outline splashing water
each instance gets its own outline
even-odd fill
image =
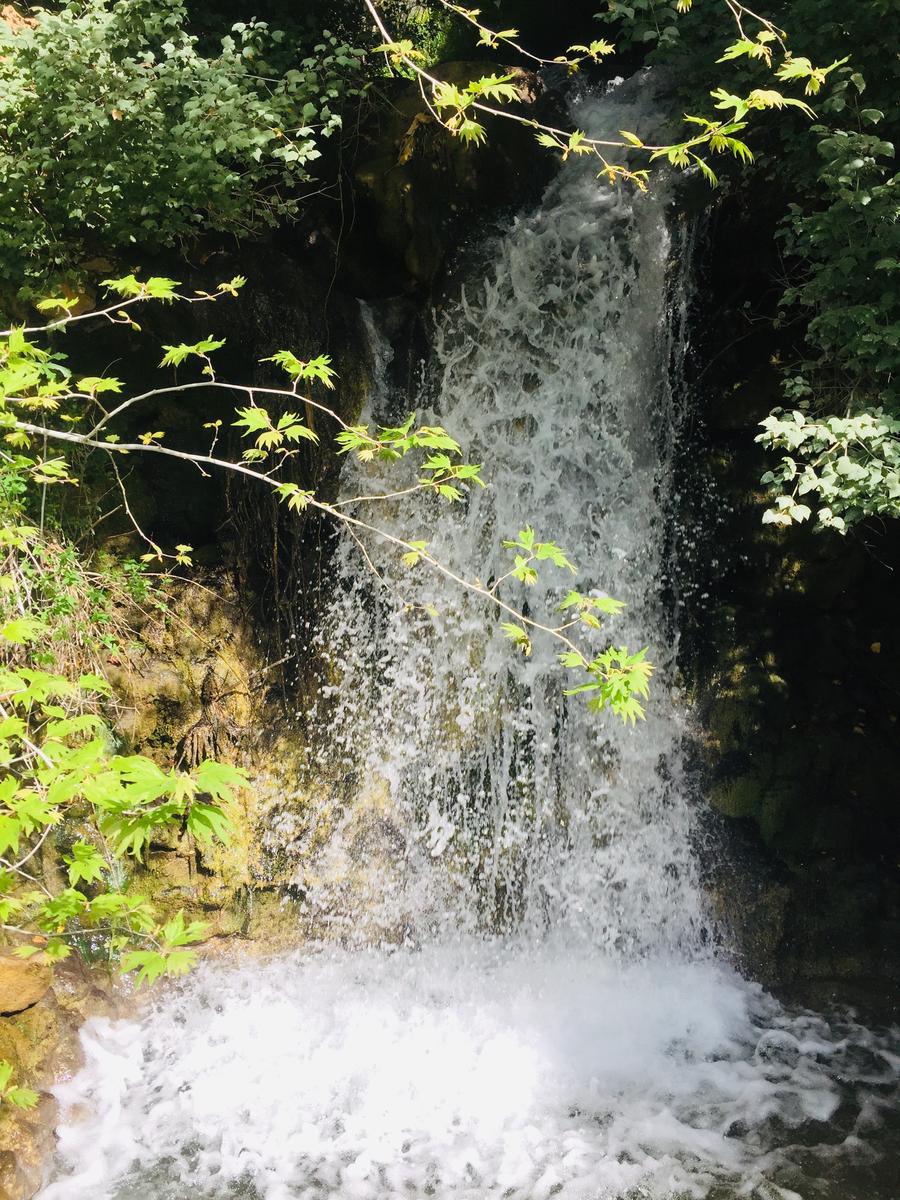
[[[165,999],[141,1022],[93,1022],[84,1035],[86,1065],[74,1082],[59,1089],[63,1105],[91,1105],[89,1121],[62,1126],[60,1148],[66,1169],[41,1200],[188,1200],[424,1197],[591,1200],[619,1197],[791,1196],[805,1193],[802,1167],[841,1157],[866,1164],[866,1142],[895,1077],[887,1045],[858,1026],[831,1024],[811,1014],[788,1015],[765,994],[714,963],[618,962],[603,956],[573,956],[570,946],[439,942],[417,951],[344,951],[299,955],[238,970],[203,966],[182,994]]]
[[[353,539],[347,537],[337,563],[338,596],[326,617],[325,651],[340,674],[316,770],[342,769],[383,783],[402,854],[394,872],[378,871],[367,923],[428,936],[436,929],[565,928],[591,945],[619,953],[698,946],[707,928],[696,875],[692,810],[681,775],[682,723],[672,678],[676,643],[659,599],[667,571],[667,519],[678,414],[669,365],[680,358],[682,279],[670,278],[671,246],[663,197],[640,201],[600,185],[588,168],[564,172],[537,211],[487,246],[488,272],[437,321],[432,368],[422,390],[431,407],[424,419],[442,423],[461,443],[469,460],[483,463],[489,489],[472,491],[462,513],[431,497],[406,498],[371,518],[388,531],[427,541],[439,560],[461,575],[496,580],[512,567],[512,553],[501,544],[530,522],[540,538],[557,540],[579,566],[578,588],[612,594],[628,606],[610,629],[615,641],[637,649],[648,640],[658,679],[646,724],[635,730],[598,717],[579,699],[564,698],[565,680],[553,639],[537,637],[530,657],[517,656],[499,628],[498,613],[445,579],[402,567],[395,551],[367,543],[367,551],[389,587],[375,584]],[[506,592],[532,616],[551,623],[574,577],[545,563],[535,586]],[[398,490],[407,480],[395,470],[388,476],[345,480],[348,495]],[[340,921],[327,886],[317,891],[315,865],[296,879],[310,902]],[[404,409],[382,389],[380,419],[404,418]],[[343,915],[352,930],[360,930],[359,906]]]
[[[550,186],[540,209],[488,244],[483,276],[436,320],[434,355],[419,399],[484,467],[490,486],[453,511],[421,498],[385,503],[375,523],[428,543],[451,568],[489,581],[509,569],[499,542],[529,522],[562,545],[580,568],[579,588],[607,591],[629,605],[609,632],[616,642],[650,645],[657,672],[647,723],[631,731],[564,697],[553,646],[537,638],[532,656],[517,658],[482,605],[420,569],[410,572],[373,540],[364,549],[388,586],[377,585],[351,538],[337,552],[335,599],[324,621],[323,646],[340,677],[317,715],[327,734],[312,752],[311,774],[340,780],[346,802],[332,838],[312,861],[282,822],[279,848],[298,853],[297,883],[312,915],[344,940],[262,964],[208,965],[133,1021],[91,1021],[84,1030],[85,1067],[58,1091],[63,1108],[58,1169],[41,1200],[306,1200],[435,1196],[440,1200],[605,1200],[618,1197],[888,1198],[874,1154],[900,1074],[900,1043],[842,1017],[787,1010],[717,958],[697,868],[697,828],[681,756],[685,725],[674,676],[676,637],[661,598],[669,579],[671,493],[684,282],[674,264],[664,196],[634,197],[609,190],[577,163]],[[578,119],[596,131],[634,126],[619,97],[592,104]],[[548,569],[527,596],[528,612],[541,620],[570,582]],[[403,486],[362,470],[344,480],[345,498]],[[377,417],[402,416],[385,385],[372,398]]]

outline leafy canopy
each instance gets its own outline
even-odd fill
[[[212,52],[205,52],[188,29],[186,4],[178,0],[72,0],[56,10],[40,9],[33,23],[0,24],[0,283],[8,286],[65,275],[87,256],[183,241],[206,229],[244,235],[274,224],[298,211],[298,186],[309,180],[323,143],[340,128],[342,103],[356,90],[362,53],[327,32],[306,48],[255,19],[237,24]]]

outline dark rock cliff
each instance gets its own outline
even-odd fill
[[[792,348],[764,317],[772,312],[782,270],[773,237],[778,201],[753,188],[724,202],[710,221],[695,315],[697,419],[686,452],[688,484],[703,515],[695,595],[706,598],[690,606],[684,665],[693,683],[701,730],[704,791],[719,820],[728,860],[717,878],[718,899],[750,974],[776,984],[814,978],[900,977],[900,823],[897,818],[900,703],[897,680],[900,663],[900,532],[892,525],[868,525],[847,538],[799,526],[784,531],[760,524],[766,501],[758,479],[771,465],[753,439],[764,416],[780,402],[778,363]]]

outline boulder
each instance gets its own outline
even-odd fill
[[[52,979],[52,972],[50,966],[4,954],[0,956],[0,1014],[7,1015],[25,1011],[40,1001],[49,989]]]

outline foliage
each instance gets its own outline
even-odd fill
[[[196,953],[188,947],[204,937],[207,927],[203,922],[195,922],[185,925],[183,913],[179,912],[160,929],[161,940],[157,950],[129,950],[122,958],[122,968],[126,971],[135,970],[138,984],[145,981],[151,983],[163,975],[177,976],[187,973],[195,963]]]
[[[425,63],[437,63],[467,56],[468,48],[459,36],[451,12],[432,2],[423,3],[418,0],[384,0],[383,9],[396,37],[401,40],[408,40],[422,55]],[[368,14],[362,5],[354,1],[353,8],[356,21],[362,24]]]
[[[467,114],[481,97],[498,102],[518,100],[518,90],[510,75],[491,75],[472,81],[463,88],[439,80],[433,90],[433,103],[447,129],[458,136],[463,142],[481,144],[487,139],[484,127]]]
[[[878,409],[847,417],[828,417],[817,421],[798,409],[788,413],[778,408],[763,421],[764,432],[756,439],[772,451],[786,451],[777,467],[763,476],[762,482],[769,487],[775,502],[763,515],[763,522],[786,526],[813,518],[812,502],[819,506],[815,515],[819,525],[842,533],[866,516],[900,517],[900,420]]]
[[[481,144],[487,140],[481,113],[516,120],[534,127],[539,144],[563,154],[592,155],[602,164],[601,176],[613,183],[624,180],[646,189],[648,169],[631,165],[635,157],[651,163],[663,158],[679,169],[696,168],[714,187],[719,180],[709,161],[710,156],[726,154],[750,163],[754,156],[742,136],[750,115],[758,111],[797,108],[809,116],[815,115],[806,101],[772,86],[773,82],[790,86],[803,83],[806,96],[815,95],[842,60],[820,67],[789,49],[783,29],[734,0],[723,0],[725,10],[731,15],[740,37],[724,46],[719,63],[745,59],[761,64],[769,79],[739,95],[717,86],[710,94],[720,115],[686,115],[687,135],[682,141],[659,145],[645,142],[636,132],[620,129],[618,138],[590,138],[584,131],[560,129],[496,106],[518,98],[510,75],[490,75],[471,81],[466,88],[452,87],[433,76],[422,66],[425,56],[411,40],[392,37],[377,0],[364,0],[385,42],[378,48],[396,65],[414,73],[431,92],[431,107],[449,131],[469,143]],[[566,53],[548,60],[520,45],[518,29],[493,30],[482,23],[479,9],[469,9],[448,0],[438,0],[444,8],[477,29],[480,45],[494,50],[510,50],[539,66],[556,64],[572,73],[613,53],[615,47],[603,38],[570,46]],[[610,0],[608,13],[598,14],[615,22],[637,23],[630,36],[639,40],[677,41],[677,26],[658,27],[661,14],[670,12],[672,18],[691,9],[691,0],[670,4],[639,0],[633,7]],[[744,21],[754,23],[750,35],[745,30]]]
[[[784,236],[787,252],[804,262],[802,274],[783,294],[785,309],[799,308],[807,313],[806,341],[814,355],[800,369],[809,372],[826,365],[844,372],[848,384],[872,392],[880,388],[885,401],[897,398],[900,367],[900,290],[896,278],[900,267],[900,177],[890,170],[895,147],[870,129],[884,117],[879,109],[862,108],[859,115],[861,130],[834,130],[820,125],[813,128],[822,162],[818,174],[823,206],[811,212],[793,203]],[[862,92],[864,84],[858,76],[856,85]]]
[[[764,432],[757,440],[772,449],[799,449],[805,460],[802,469],[788,459],[763,478],[775,495],[780,524],[788,524],[781,489],[791,483],[822,502],[821,523],[840,532],[869,516],[900,516],[898,501],[897,413],[900,406],[900,287],[897,282],[900,269],[900,176],[892,172],[893,145],[865,127],[877,124],[884,115],[876,108],[860,108],[856,131],[815,127],[822,164],[817,174],[823,201],[813,209],[793,203],[782,235],[787,251],[802,264],[781,299],[785,317],[798,311],[805,317],[806,356],[784,372],[784,395],[802,406],[801,422],[793,428],[777,408],[763,424]],[[866,84],[855,72],[851,80],[858,99]]]
[[[900,285],[900,177],[894,168],[895,146],[886,133],[900,121],[900,73],[877,64],[864,75],[853,62],[839,71],[820,110],[824,121],[812,127],[818,157],[813,167],[794,171],[793,183],[800,183],[802,200],[791,204],[780,236],[794,269],[782,299],[782,320],[801,320],[804,335],[803,356],[784,370],[784,391],[788,402],[799,403],[804,414],[797,481],[787,477],[791,467],[784,461],[764,478],[775,497],[780,524],[787,524],[781,491],[791,484],[820,504],[820,523],[841,533],[869,516],[900,516],[897,500],[897,417],[900,406]],[[793,448],[780,430],[784,414],[775,409],[758,440],[772,449]]]
[[[160,926],[145,898],[123,892],[123,864],[129,857],[139,861],[151,838],[168,829],[188,832],[202,845],[229,836],[228,810],[235,790],[245,784],[240,771],[207,761],[190,774],[163,771],[148,758],[113,754],[113,736],[101,711],[110,701],[108,685],[100,673],[99,649],[116,648],[124,623],[112,604],[146,597],[144,571],[88,570],[73,547],[40,536],[38,528],[20,524],[8,510],[1,514],[0,535],[5,554],[0,582],[0,921],[7,932],[32,939],[14,951],[23,957],[38,954],[50,961],[68,956],[73,946],[92,957],[114,960],[129,946],[139,946],[143,959],[122,958],[122,969],[145,968],[138,978],[181,972],[192,957],[171,936],[170,925]],[[66,844],[63,861],[69,886],[54,890],[40,872],[42,850],[48,839]],[[199,940],[205,927],[192,924],[190,941]],[[77,674],[78,664],[94,664],[94,670]],[[0,468],[0,479],[19,466]]]
[[[31,651],[35,665],[64,674],[100,669],[100,656],[120,653],[132,636],[125,615],[134,611],[163,619],[170,608],[160,579],[149,571],[148,564],[101,554],[90,565],[76,546],[48,528],[31,523],[24,506],[28,499],[41,500],[27,495],[27,476],[16,462],[7,462],[0,472],[0,481],[8,494],[0,499],[0,621],[8,621],[24,612],[41,621],[45,636]],[[12,482],[21,499],[11,504],[8,495]]]
[[[622,46],[638,45],[645,48],[666,49],[680,44],[681,36],[678,19],[693,8],[691,0],[631,0],[630,4],[615,0],[606,0],[606,7],[597,14],[598,19],[615,28],[617,41]]]
[[[108,693],[108,683],[100,676],[84,675],[76,681],[32,667],[27,647],[41,638],[46,629],[38,618],[25,617],[6,622],[0,630],[6,664],[0,668],[0,916],[4,929],[31,939],[15,948],[18,955],[54,961],[67,957],[75,944],[112,958],[137,942],[141,958],[123,957],[123,970],[141,967],[142,978],[182,973],[195,954],[182,947],[203,937],[204,925],[158,924],[147,899],[121,891],[121,863],[128,857],[139,860],[153,837],[168,829],[186,830],[202,845],[229,835],[228,807],[246,779],[238,769],[206,761],[192,772],[166,771],[144,756],[112,754],[110,731],[97,711],[85,711],[85,697]],[[64,858],[68,886],[55,890],[34,873],[43,843],[59,829],[71,840]]]
[[[125,889],[127,861],[139,862],[152,839],[169,830],[189,833],[201,846],[229,837],[229,807],[246,778],[236,769],[207,760],[190,772],[166,771],[144,756],[116,754],[107,716],[113,703],[102,669],[103,655],[118,649],[129,628],[124,614],[134,608],[165,614],[165,594],[143,565],[134,561],[86,563],[80,552],[43,523],[47,487],[78,484],[64,455],[29,454],[27,441],[16,432],[13,410],[64,414],[73,423],[77,399],[97,405],[120,387],[114,379],[91,376],[73,380],[61,354],[38,347],[18,328],[0,337],[0,425],[5,431],[5,448],[0,453],[0,925],[19,942],[14,953],[53,962],[77,950],[90,957],[119,962],[123,970],[138,970],[138,982],[185,971],[196,956],[190,945],[204,937],[205,925],[175,918],[161,925],[148,900]],[[62,850],[63,886],[53,886],[54,873],[43,872],[43,857],[49,847]],[[156,280],[146,294],[167,295],[170,281]],[[143,289],[126,277],[119,290],[144,295]],[[30,1093],[12,1088],[3,1097],[14,1104]],[[70,303],[58,298],[45,307],[67,313]]]
[[[9,286],[64,274],[91,253],[173,244],[208,229],[246,235],[296,213],[298,191],[322,152],[322,142],[341,127],[341,107],[357,86],[362,53],[326,31],[304,49],[258,20],[239,22],[214,51],[205,55],[187,28],[187,12],[182,0],[72,0],[57,11],[40,10],[32,23],[0,26],[0,281]]]

